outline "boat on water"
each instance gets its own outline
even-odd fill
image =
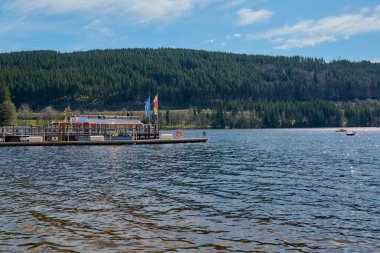
[[[356,132],[354,131],[349,131],[351,132],[347,132],[346,135],[347,136],[355,136],[356,134]]]
[[[84,142],[88,141],[93,142],[125,141],[144,140],[152,140],[159,139],[157,100],[157,96],[155,96],[154,113],[150,118],[150,98],[147,102],[146,107],[145,116],[149,117],[149,122],[143,122],[139,116],[100,115],[75,115],[68,106],[64,112],[64,121],[52,121],[46,126],[12,126],[0,127],[0,142],[68,142],[73,141]]]
[[[143,123],[138,116],[115,116],[93,115],[74,115],[67,118],[63,121],[50,122],[47,126],[43,127],[39,126],[8,126],[0,127],[0,142],[41,142],[86,141],[119,141],[142,140],[150,140],[159,139],[159,133],[158,124],[148,123]]]
[[[145,124],[140,120],[138,116],[122,116],[88,115],[74,115],[62,122],[53,122],[49,123],[45,134],[47,141],[121,141],[147,139],[159,139],[159,132],[157,124]]]
[[[47,126],[42,127],[38,126],[12,126],[0,127],[0,146],[25,145],[39,145],[43,146],[56,145],[109,145],[138,144],[177,143],[202,142],[208,141],[206,138],[193,138],[181,139],[182,131],[177,131],[177,135],[178,139],[173,139],[172,134],[159,134],[158,121],[158,95],[156,95],[153,102],[153,114],[150,113],[150,95],[145,102],[144,114],[148,120],[144,122],[137,116],[99,115],[76,115],[72,113],[70,107],[67,107],[64,112],[64,121],[49,122]]]
[[[334,131],[336,132],[347,132],[347,130],[343,128],[339,128]]]
[[[138,116],[99,115],[76,115],[72,113],[70,107],[67,107],[64,112],[64,122],[52,122],[48,124],[45,140],[50,141],[124,141],[148,139],[159,139],[158,119],[157,100],[158,100],[156,95],[154,102],[154,112],[149,123],[143,123]],[[145,105],[145,115],[150,117],[150,96]]]

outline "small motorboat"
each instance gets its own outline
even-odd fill
[[[346,136],[352,136],[356,135],[356,132],[354,131],[349,131],[351,132],[348,132],[347,131]]]
[[[346,132],[347,130],[343,128],[338,128],[340,129],[336,129],[335,132]]]

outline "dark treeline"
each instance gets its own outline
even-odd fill
[[[267,127],[304,126],[329,126],[342,124],[342,122],[360,124],[365,120],[357,120],[359,113],[373,120],[365,125],[374,124],[378,105],[366,108],[353,106],[349,101],[372,99],[377,101],[380,97],[380,65],[368,62],[350,62],[345,60],[333,61],[327,64],[323,59],[309,58],[235,54],[181,49],[120,49],[116,50],[96,50],[84,52],[62,53],[51,51],[34,51],[7,53],[0,54],[0,81],[5,81],[10,89],[13,101],[18,108],[21,104],[27,104],[35,111],[50,105],[60,110],[69,105],[74,108],[89,109],[143,109],[143,103],[148,95],[159,94],[160,109],[187,108],[213,108],[219,117],[229,111],[233,113],[248,111],[260,113],[261,125]]]
[[[38,51],[7,53],[0,54],[0,78],[10,86],[13,102],[18,106],[23,103],[29,104],[32,108],[48,106],[62,108],[68,105],[107,108],[121,108],[127,106],[140,106],[148,94],[154,95],[159,92],[161,106],[176,108],[185,108],[190,106],[213,107],[218,101],[235,100],[301,101],[318,99],[333,101],[347,101],[357,99],[380,99],[380,65],[367,62],[353,63],[345,60],[326,63],[321,59],[297,57],[279,57],[222,53],[179,49],[122,49],[118,50],[99,50],[83,52],[61,53],[50,51]]]
[[[314,101],[274,102],[258,102],[250,101],[245,104],[243,110],[235,105],[241,103],[229,103],[226,107],[227,109],[223,116],[229,121],[222,120],[228,127],[235,128],[277,128],[300,127],[324,127],[347,126],[353,127],[362,126],[380,126],[380,102],[371,100],[363,101],[356,101],[352,103],[337,103],[321,100],[312,100]],[[223,128],[223,124],[216,124],[216,127]],[[215,112],[215,119],[218,123],[218,114]],[[218,110],[223,112],[222,105]]]
[[[256,102],[252,101],[248,102],[243,108],[236,108],[236,103],[231,103],[223,105],[218,105],[216,109],[208,109],[162,110],[159,111],[159,122],[161,128],[169,128],[173,129],[184,128],[278,128],[329,127],[346,126],[350,127],[367,126],[380,126],[380,101],[371,100],[363,101],[356,101],[352,103],[341,103],[337,104],[321,100],[314,101],[276,102],[260,101]],[[41,110],[37,113],[32,111],[29,107],[24,104],[18,109],[18,118],[21,124],[29,124],[31,118],[36,120],[43,125],[52,120],[61,120],[65,117],[63,111],[58,111],[49,106]],[[124,108],[122,111],[102,112],[91,111],[90,114],[115,114],[123,116],[129,115],[138,116],[145,120],[144,111],[126,111]],[[72,112],[76,114],[82,113],[77,110]]]
[[[160,123],[161,127],[168,128],[182,128],[186,127],[195,128],[291,128],[297,127],[299,128],[310,127],[327,127],[346,126],[350,127],[365,126],[380,126],[380,101],[356,101],[352,103],[343,103],[337,104],[321,100],[314,101],[276,102],[256,102],[252,101],[247,103],[244,108],[235,108],[236,102],[225,106],[219,105],[215,110],[205,109],[179,110],[164,110],[159,112]]]

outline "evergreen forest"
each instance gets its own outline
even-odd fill
[[[338,60],[330,62],[315,58],[254,55],[237,54],[196,50],[164,48],[160,49],[135,49],[95,50],[82,52],[64,53],[53,51],[32,51],[5,53],[0,53],[0,82],[5,82],[9,87],[13,103],[19,108],[26,104],[36,112],[48,106],[61,110],[68,106],[82,110],[142,110],[145,98],[159,94],[159,105],[161,110],[190,109],[194,111],[193,116],[203,117],[202,110],[212,112],[204,115],[208,120],[210,126],[218,128],[261,127],[320,127],[345,125],[350,126],[380,126],[380,64],[366,61],[352,62],[345,60]]]

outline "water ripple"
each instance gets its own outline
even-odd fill
[[[164,252],[169,251],[192,252],[286,252],[380,252],[380,246],[380,188],[379,129],[357,129],[358,136],[349,138],[330,129],[306,129],[302,130],[220,130],[208,131],[209,142],[204,144],[162,145],[149,146],[71,147],[16,147],[2,148],[0,168],[0,252]]]

